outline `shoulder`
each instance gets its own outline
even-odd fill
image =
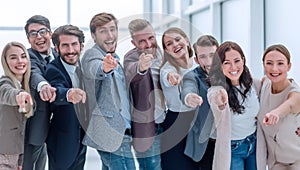
[[[31,48],[27,49],[28,53],[31,58],[36,58],[40,56],[41,57],[39,53],[35,50]]]
[[[134,58],[138,58],[139,57],[139,53],[137,48],[134,48],[132,49],[125,54],[124,57],[124,61],[125,59]]]
[[[13,82],[10,77],[6,76],[2,76],[1,78],[0,76],[0,86],[4,84],[9,84],[13,85]]]

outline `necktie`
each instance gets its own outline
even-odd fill
[[[50,62],[51,56],[50,55],[46,57],[45,56],[46,63],[49,64]]]

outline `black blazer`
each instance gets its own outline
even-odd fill
[[[47,141],[47,146],[49,158],[55,161],[55,167],[61,169],[66,169],[72,165],[75,161],[81,146],[81,142],[84,134],[76,114],[75,105],[70,102],[68,102],[66,96],[68,91],[72,86],[71,78],[70,78],[59,57],[47,65],[47,71],[46,69],[45,77],[51,85],[56,88],[56,98],[54,102],[50,104],[50,109],[53,113],[53,117],[52,117],[48,136]]]
[[[37,91],[37,85],[42,81],[47,81],[44,77],[45,72],[47,63],[39,53],[31,48],[30,49],[29,47],[28,52],[30,56],[31,66],[31,70],[30,85],[31,93],[35,101],[35,105],[36,107],[34,112],[34,116],[31,117],[27,120],[25,134],[25,143],[36,145],[40,145],[44,144],[47,136],[50,122],[50,117],[49,102],[45,102],[41,100],[38,92]],[[52,47],[51,49],[53,54],[55,58],[58,58],[58,55]]]

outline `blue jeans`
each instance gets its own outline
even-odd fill
[[[161,166],[160,147],[160,135],[162,132],[163,131],[161,126],[159,125],[157,125],[156,131],[156,135],[154,141],[152,145],[147,151],[143,152],[135,152],[139,166],[139,170],[161,170]]]
[[[100,155],[102,162],[102,170],[134,170],[136,169],[135,166],[133,155],[131,151],[131,145],[132,137],[130,136],[125,135],[123,139],[123,141],[119,149],[116,151],[112,153],[98,150],[98,154]]]
[[[256,164],[256,133],[254,133],[244,138],[246,139],[238,140],[232,140],[231,143],[231,155],[232,153],[231,160],[231,166],[230,170],[255,170],[257,169]]]

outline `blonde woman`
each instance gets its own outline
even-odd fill
[[[180,94],[182,86],[182,79],[185,74],[198,66],[194,61],[193,56],[193,51],[188,37],[182,29],[175,27],[171,27],[164,32],[162,38],[162,44],[164,52],[164,56],[160,73],[160,81],[163,93],[165,97],[168,110],[165,118],[162,124],[163,130],[163,134],[161,140],[161,149],[162,153],[161,156],[162,170],[190,169],[188,170],[198,169],[196,163],[191,158],[184,154],[184,150],[186,146],[186,136],[191,125],[194,112],[188,112],[192,109],[183,104],[180,98]]]
[[[26,119],[32,115],[32,108],[33,102],[31,97],[29,88],[30,66],[30,61],[29,56],[25,47],[21,43],[15,42],[10,42],[4,47],[1,58],[2,66],[4,71],[4,75],[0,79],[0,148],[0,170],[18,170],[22,169],[22,156],[24,148],[24,132]]]

